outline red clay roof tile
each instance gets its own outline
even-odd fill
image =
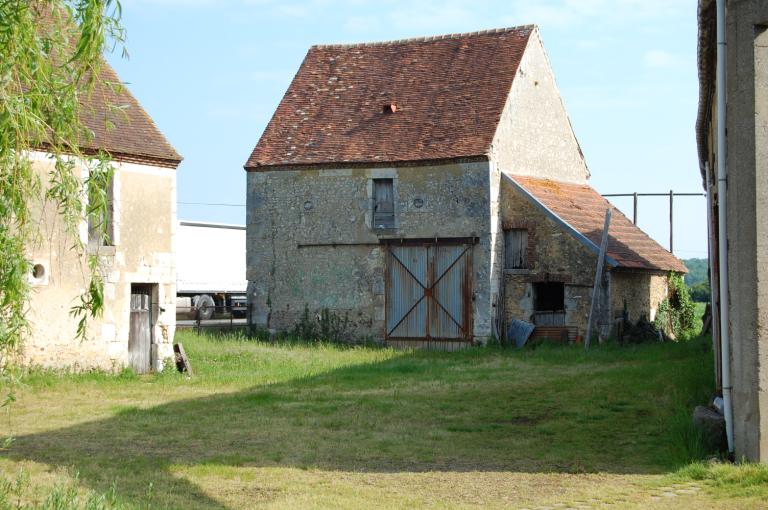
[[[624,268],[687,272],[683,263],[634,224],[606,199],[588,185],[571,184],[529,177],[513,176],[513,179],[551,211],[599,247],[601,241],[605,211],[609,206],[613,210],[609,234],[608,255]]]
[[[278,166],[293,166],[338,163],[397,162],[477,157],[487,154],[520,61],[534,26],[523,26],[499,30],[379,43],[315,46],[309,50],[299,70],[246,164],[245,169]],[[396,112],[386,111],[386,105],[396,104]]]
[[[114,70],[106,61],[102,61],[95,87],[88,96],[82,100],[80,114],[82,122],[93,135],[87,140],[81,142],[80,149],[87,153],[102,150],[111,154],[114,159],[136,162],[143,162],[174,168],[178,166],[182,158],[171,145],[136,99],[122,83]],[[44,31],[63,30],[71,30],[73,37],[70,43],[73,52],[77,33],[72,22],[66,14],[56,15],[44,8],[38,12],[40,29]]]
[[[116,159],[126,159],[149,162],[163,166],[177,167],[182,158],[171,145],[136,99],[125,86],[115,88],[105,84],[120,84],[119,78],[110,65],[103,61],[100,71],[100,80],[92,94],[82,105],[82,121],[93,134],[93,139],[83,144],[83,148],[94,150],[106,150]]]

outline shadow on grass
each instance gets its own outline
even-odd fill
[[[119,495],[136,504],[145,501],[149,481],[158,500],[177,508],[226,508],[176,472],[186,467],[284,467],[333,471],[376,472],[475,471],[661,473],[688,461],[675,453],[677,439],[668,424],[682,401],[697,397],[707,382],[707,355],[679,346],[656,346],[616,359],[563,350],[549,357],[491,349],[457,353],[406,352],[382,362],[347,366],[316,375],[278,383],[258,385],[239,392],[178,401],[149,408],[127,407],[111,417],[49,432],[17,437],[11,448],[0,455],[13,460],[28,460],[77,470],[83,483],[104,492],[116,481]]]

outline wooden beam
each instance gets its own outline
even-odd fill
[[[605,262],[608,240],[609,229],[612,213],[612,208],[606,208],[605,219],[603,232],[598,259],[588,319],[587,330],[585,340],[585,350],[589,349],[590,342],[591,338],[594,310],[599,294],[601,284],[603,268]]]

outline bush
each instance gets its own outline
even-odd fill
[[[695,313],[695,305],[691,299],[688,290],[681,275],[676,273],[670,273],[668,278],[669,286],[667,298],[660,304],[654,324],[665,333],[669,337],[678,339],[685,338],[695,333],[696,320]]]

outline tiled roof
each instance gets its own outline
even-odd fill
[[[488,152],[507,97],[529,38],[535,27],[523,26],[481,32],[377,43],[315,46],[310,49],[290,86],[245,166],[248,170],[266,166],[295,166],[340,163],[365,163],[439,160],[485,156]],[[386,111],[389,105],[395,105],[395,111]]]
[[[103,62],[100,71],[100,82],[87,100],[82,105],[82,121],[94,135],[93,139],[83,144],[85,149],[109,151],[115,159],[134,160],[140,162],[145,161],[164,166],[177,166],[182,159],[139,103],[126,87],[122,86],[115,90],[103,83],[121,83],[118,76],[108,63]]]
[[[102,61],[95,87],[89,96],[84,98],[81,103],[81,119],[84,124],[93,134],[90,140],[81,142],[80,149],[87,153],[102,150],[109,152],[115,160],[152,163],[160,166],[177,167],[182,158],[171,145],[136,99],[122,83],[116,73],[106,61]],[[45,11],[39,13],[41,30],[74,30],[72,23],[63,15],[58,16]],[[74,49],[75,40],[73,36],[71,44]]]
[[[620,267],[630,269],[644,269],[683,272],[688,272],[681,261],[651,238],[601,195],[588,185],[571,184],[529,177],[513,176],[513,180],[521,186],[537,200],[553,213],[595,244],[600,247],[606,209],[612,207],[612,217],[609,229],[609,239],[607,255],[616,261]]]

